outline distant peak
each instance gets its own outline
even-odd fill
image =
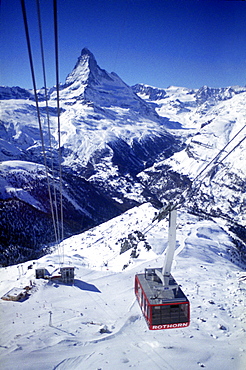
[[[94,56],[89,49],[85,47],[86,48],[83,48],[81,52],[81,56],[83,56],[87,55],[93,57],[95,60]]]
[[[85,48],[83,48],[81,52],[81,54],[79,58],[78,59],[77,65],[86,61],[88,62],[90,67],[94,68],[97,67],[97,63],[95,58],[93,54],[89,49]]]
[[[78,81],[84,82],[88,80],[90,74],[96,74],[99,67],[98,66],[96,60],[94,56],[90,51],[90,50],[86,48],[82,48],[81,54],[73,70],[67,77],[65,83],[65,85],[69,85],[77,80]]]
[[[86,48],[83,48],[81,52],[81,54],[78,60],[76,67],[80,64],[82,63],[82,65],[84,61],[88,61],[91,68],[98,66],[96,60],[94,56],[90,50]]]

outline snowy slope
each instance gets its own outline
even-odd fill
[[[159,198],[165,199],[172,188],[167,179],[176,176],[177,187],[186,179],[187,183],[194,180],[201,171],[206,170],[194,185],[196,189],[193,198],[189,198],[190,208],[195,208],[201,212],[229,218],[244,227],[246,222],[245,216],[246,208],[246,171],[245,167],[246,157],[245,141],[246,133],[245,119],[246,115],[245,108],[246,95],[245,88],[210,89],[205,87],[195,91],[183,88],[171,87],[162,91],[164,97],[159,94],[153,98],[150,92],[157,91],[153,88],[139,85],[135,87],[140,96],[153,103],[158,104],[156,110],[161,114],[169,115],[170,119],[179,119],[187,136],[185,149],[176,153],[168,159],[159,162],[139,175],[143,183],[149,186],[152,191],[158,193]],[[217,159],[209,167],[208,164],[215,158]]]
[[[190,89],[185,87],[171,86],[165,89],[156,88],[148,85],[138,84],[133,86],[133,90],[140,97],[147,102],[151,103],[155,108],[157,112],[160,116],[166,117],[175,122],[179,122],[184,129],[200,128],[200,120],[203,119],[203,123],[206,122],[206,118],[207,113],[210,113],[210,109],[217,106],[218,103],[231,99],[237,95],[239,96],[243,94],[245,100],[246,87],[235,86],[224,88],[211,88],[207,86],[204,86],[199,89]],[[236,107],[231,111],[232,115],[236,113],[237,109]],[[226,115],[229,112],[225,111]]]
[[[0,269],[0,292],[1,296],[13,287],[24,287],[32,280],[35,284],[27,300],[20,303],[0,300],[1,322],[0,358],[2,370],[24,368],[28,370],[51,369],[118,369],[122,370],[131,367],[141,370],[154,369],[197,369],[201,368],[231,370],[231,369],[244,370],[246,363],[245,330],[246,330],[245,299],[246,288],[245,273],[231,261],[230,249],[234,246],[227,234],[212,221],[208,221],[186,214],[182,209],[178,214],[177,246],[173,269],[173,274],[191,302],[191,323],[188,328],[159,331],[149,331],[135,298],[133,289],[134,273],[143,271],[145,267],[161,266],[163,262],[163,255],[167,242],[167,221],[162,221],[148,233],[148,241],[152,248],[149,252],[139,244],[140,256],[136,259],[132,259],[128,267],[122,271],[123,266],[130,261],[130,250],[120,255],[120,239],[135,230],[143,231],[153,218],[155,210],[149,203],[131,210],[112,220],[84,233],[65,240],[59,250],[36,261]],[[64,265],[74,265],[76,273],[74,286],[68,286],[40,279],[34,280],[34,267],[46,267],[50,273],[58,268],[59,260],[64,258]],[[107,332],[100,333],[100,328]],[[28,268],[32,263],[33,269]]]

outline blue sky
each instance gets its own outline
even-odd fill
[[[59,75],[62,83],[73,68],[83,47],[87,47],[94,55],[100,67],[110,72],[114,71],[129,85],[143,83],[162,88],[172,85],[196,88],[206,85],[213,87],[224,87],[232,85],[246,86],[246,1],[206,0],[57,0],[59,25]],[[0,27],[0,48],[1,52],[0,77],[0,84],[10,86],[32,87],[32,83],[20,2],[19,0],[1,0]],[[40,0],[48,84],[51,88],[55,84],[53,14],[53,0]],[[41,70],[40,52],[35,0],[25,0],[30,31],[37,84],[38,88],[43,86]]]

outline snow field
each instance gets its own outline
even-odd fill
[[[245,273],[231,262],[228,250],[232,245],[230,240],[223,230],[212,221],[201,220],[182,211],[178,212],[177,247],[172,272],[175,278],[191,302],[191,323],[188,328],[157,331],[149,331],[135,298],[133,286],[135,273],[143,271],[145,267],[161,267],[163,262],[163,255],[167,242],[167,221],[162,221],[147,234],[147,239],[152,248],[149,252],[143,247],[139,247],[140,256],[136,259],[130,258],[130,250],[119,255],[120,248],[119,239],[136,230],[144,231],[153,218],[154,210],[150,204],[145,204],[82,234],[65,240],[63,246],[65,265],[75,265],[75,281],[73,286],[65,285],[57,282],[34,278],[34,268],[44,266],[51,273],[57,268],[61,257],[55,252],[36,261],[0,269],[0,292],[1,296],[14,286],[23,287],[31,280],[36,283],[28,299],[22,302],[9,302],[0,300],[0,329],[1,333],[0,346],[0,363],[3,370],[25,369],[30,370],[50,369],[121,370],[132,368],[143,370],[171,369],[180,370],[205,368],[209,369],[244,370],[246,362],[245,331],[246,330],[245,299],[246,286]],[[32,270],[27,268],[34,262]],[[127,262],[129,267],[122,270]]]

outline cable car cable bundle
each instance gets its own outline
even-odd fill
[[[21,4],[24,24],[26,38],[31,72],[36,107],[38,119],[41,142],[42,149],[44,160],[45,171],[48,185],[48,191],[55,238],[58,250],[59,260],[62,254],[63,263],[64,261],[64,250],[61,254],[60,250],[59,252],[60,244],[64,237],[64,233],[63,200],[62,188],[61,151],[61,141],[60,118],[59,95],[59,74],[58,67],[59,69],[58,56],[58,31],[57,8],[57,1],[53,0],[54,24],[55,52],[56,80],[56,84],[57,100],[56,98],[57,108],[58,134],[58,153],[59,175],[60,210],[60,215],[58,211],[58,205],[55,184],[55,179],[53,161],[53,154],[51,160],[53,196],[52,194],[48,169],[46,151],[44,141],[43,129],[41,121],[41,117],[38,98],[36,83],[33,60],[31,46],[28,24],[25,2],[25,0],[21,0]],[[42,66],[45,94],[46,108],[46,112],[48,127],[49,145],[49,149],[51,148],[51,144],[50,121],[48,103],[47,89],[44,56],[44,52],[42,32],[40,7],[39,0],[36,0],[39,32],[41,53]]]
[[[55,46],[55,52],[56,74],[56,86],[57,100],[56,98],[57,106],[57,112],[58,134],[58,146],[59,168],[59,176],[60,198],[60,209],[61,231],[61,239],[62,241],[64,237],[63,216],[63,206],[62,185],[62,170],[61,163],[62,159],[61,150],[61,139],[60,118],[60,109],[59,88],[59,64],[58,43],[58,27],[57,6],[57,0],[53,0],[54,18],[54,24]],[[64,258],[64,251],[63,253],[63,260]]]

